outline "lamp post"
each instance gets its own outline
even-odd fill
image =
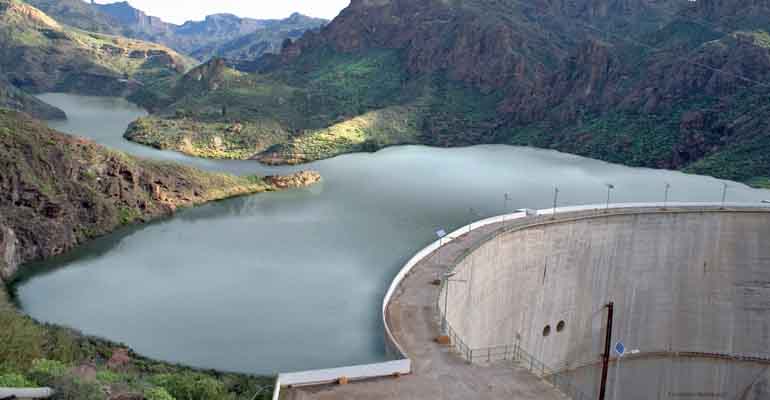
[[[450,279],[458,273],[454,272],[449,273],[445,273],[442,277],[445,286],[444,293],[444,309],[442,321],[442,332],[446,335],[448,335],[448,322],[447,318],[448,314],[448,303],[449,287],[451,282],[459,282],[464,283],[468,280],[462,280]]]
[[[507,209],[508,202],[512,200],[511,195],[508,193],[504,193],[504,202],[503,215],[506,215],[508,212],[508,207]],[[505,217],[502,219],[505,220]]]
[[[558,204],[558,199],[560,191],[559,187],[558,186],[554,188],[553,207],[552,217],[555,218],[556,216],[556,212]]]
[[[442,260],[442,248],[444,244],[443,241],[445,236],[446,237],[447,236],[447,232],[443,229],[439,229],[435,232],[439,239],[439,246],[437,250],[436,250],[438,257],[438,261],[439,265],[443,265]]]
[[[608,211],[609,209],[611,197],[611,193],[615,188],[616,187],[612,184],[606,184],[607,190],[606,210]]]
[[[729,187],[727,183],[723,183],[723,187],[721,204],[721,208],[724,209],[726,204],[728,187]]]
[[[469,234],[472,230],[473,223],[478,215],[477,214],[474,208],[470,208],[469,211],[469,213],[471,217],[471,221],[468,226],[468,232]]]
[[[671,188],[671,184],[666,182],[665,187],[664,206],[664,211],[667,207],[667,205],[669,198],[669,193]]]

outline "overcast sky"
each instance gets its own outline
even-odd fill
[[[263,19],[274,19],[287,17],[294,12],[298,12],[311,16],[332,19],[345,7],[349,4],[350,0],[128,0],[131,5],[151,15],[160,17],[168,22],[180,24],[188,20],[202,20],[206,15],[218,13],[229,13],[244,17]],[[111,3],[116,1],[108,0],[97,0],[96,3]]]

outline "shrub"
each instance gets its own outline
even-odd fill
[[[67,363],[73,363],[81,358],[81,352],[77,343],[70,331],[64,328],[48,325],[46,325],[45,341],[43,344],[43,350],[47,359],[56,360]]]
[[[118,374],[108,370],[101,370],[96,373],[96,378],[100,383],[105,384],[112,384],[121,381],[122,377]]]
[[[24,377],[23,375],[15,373],[9,373],[7,374],[0,375],[0,387],[23,388],[34,387],[35,385]]]
[[[44,341],[44,333],[42,329],[31,320],[9,309],[0,304],[0,346],[0,362],[3,368],[13,371],[22,371],[29,368],[33,360],[40,358],[44,356],[42,345]],[[2,303],[4,299],[0,297],[0,303]],[[0,285],[0,291],[5,290]]]
[[[183,372],[174,374],[165,374],[159,375],[153,378],[153,383],[166,389],[172,396],[178,400],[217,400],[226,397],[226,391],[223,384],[213,378],[201,373],[189,372]]]
[[[155,387],[149,389],[144,392],[144,396],[146,400],[176,400],[166,389],[159,387]]]
[[[76,377],[69,375],[65,375],[53,379],[48,385],[55,390],[55,395],[50,399],[55,400],[105,400],[106,396],[99,384],[91,382],[85,382]]]
[[[33,382],[41,386],[51,386],[56,379],[60,378],[66,374],[68,368],[65,364],[58,361],[43,359],[33,360],[32,366],[28,375]]]

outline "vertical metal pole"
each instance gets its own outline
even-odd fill
[[[664,209],[666,209],[669,198],[669,193],[671,186],[669,183],[666,183],[665,188],[664,207]]]
[[[614,189],[614,185],[610,184],[607,184],[607,193],[606,210],[610,210],[609,209],[611,198],[611,191]]]
[[[608,373],[612,336],[613,315],[614,309],[614,302],[610,302],[606,306],[608,310],[606,335],[605,346],[605,351],[603,355],[603,362],[601,382],[600,385],[599,400],[605,400],[606,392],[606,388]]]
[[[439,240],[439,248],[437,249],[437,253],[439,266],[443,266],[442,248],[443,246],[443,237],[440,237]]]
[[[556,215],[556,211],[558,202],[558,198],[560,191],[558,187],[555,187],[554,191],[553,206],[553,215],[554,219]]]
[[[504,216],[508,214],[508,210],[507,205],[509,200],[511,200],[510,194],[509,193],[505,193],[504,196],[504,205],[503,214]],[[503,219],[503,223],[505,220],[505,216]]]
[[[448,324],[447,313],[449,288],[450,282],[449,278],[445,278],[445,302],[443,324],[443,329],[444,333],[447,333],[448,328]]]
[[[727,197],[728,185],[727,183],[723,183],[723,188],[721,204],[722,204],[722,207],[724,210],[725,206]]]

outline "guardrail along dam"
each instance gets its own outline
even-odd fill
[[[542,375],[555,375],[570,383],[569,398],[598,399],[607,327],[607,303],[614,302],[612,352],[607,383],[607,399],[724,399],[757,400],[770,398],[770,213],[767,209],[702,207],[642,208],[629,207],[606,210],[584,210],[527,218],[498,230],[466,251],[456,262],[448,291],[443,290],[438,303],[458,341],[463,341],[462,355],[475,363],[495,362],[518,347],[547,366]]]

